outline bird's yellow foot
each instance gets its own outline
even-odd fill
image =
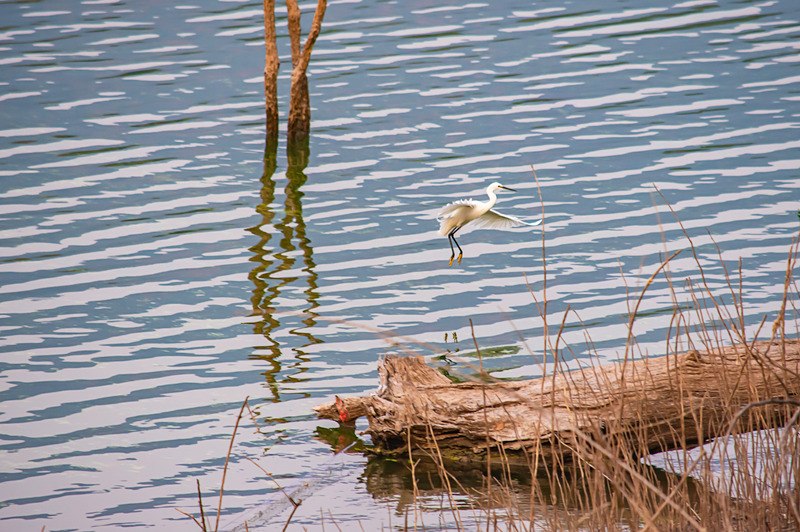
[[[459,263],[460,265],[462,258],[463,254],[460,253],[457,258],[458,265]]]
[[[451,255],[449,262],[449,266],[452,266],[454,259],[453,255],[452,257]]]

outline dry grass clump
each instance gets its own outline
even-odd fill
[[[789,248],[781,300],[773,316],[765,316],[755,328],[746,323],[741,260],[735,284],[720,255],[721,272],[714,289],[693,242],[681,225],[699,275],[697,279],[685,279],[681,291],[669,267],[677,252],[666,257],[644,284],[630,307],[622,367],[643,356],[634,331],[647,290],[663,276],[674,303],[663,354],[668,362],[682,352],[695,350],[711,357],[714,397],[693,392],[688,404],[713,401],[712,419],[704,418],[709,409],[689,409],[673,422],[654,426],[645,418],[630,426],[606,424],[593,431],[578,430],[555,444],[569,447],[568,460],[557,453],[524,452],[525,460],[512,459],[503,445],[492,445],[479,464],[462,464],[446,459],[431,428],[428,449],[411,448],[402,462],[371,458],[365,473],[367,488],[374,497],[397,501],[402,520],[394,525],[404,530],[657,530],[740,530],[755,531],[800,530],[800,397],[797,392],[800,376],[786,360],[787,345],[798,335],[796,301],[800,293],[793,277],[800,239],[794,238]],[[543,260],[543,287],[539,296],[531,291],[544,324],[543,345],[544,376],[568,375],[565,352],[571,350],[562,336],[570,308],[553,334],[547,322],[547,261]],[[622,402],[621,407],[635,412],[647,399],[645,391]],[[596,350],[590,366],[579,369],[583,372],[600,369]],[[201,505],[201,518],[193,518],[202,530],[209,530]],[[492,381],[481,365],[477,370],[479,382]],[[688,394],[676,378],[674,393],[679,398]],[[752,375],[758,375],[769,386],[756,389]],[[755,348],[757,340],[769,350],[770,356]],[[301,503],[286,495],[292,503],[292,515]],[[794,332],[787,337],[787,320],[794,324]],[[217,529],[222,497],[221,492],[214,530]],[[734,359],[726,347],[736,345]],[[542,230],[542,257],[547,254]],[[587,345],[594,345],[587,329]],[[742,395],[752,398],[743,405]]]
[[[787,342],[794,341],[786,334],[787,318],[794,322],[794,337],[798,334],[796,299],[800,294],[793,276],[800,244],[796,237],[790,244],[779,307],[772,317],[765,316],[757,327],[746,326],[741,260],[735,285],[720,256],[724,280],[723,294],[714,291],[689,235],[678,220],[699,273],[699,280],[686,279],[684,285],[690,305],[680,305],[669,263],[678,253],[671,254],[646,281],[631,309],[622,366],[632,360],[638,351],[634,329],[641,302],[658,275],[665,275],[674,304],[664,354],[668,359],[687,349],[711,353],[719,373],[713,375],[716,397],[695,397],[697,401],[716,401],[711,421],[695,415],[667,427],[648,426],[649,420],[641,420],[632,435],[629,427],[605,426],[600,433],[576,433],[572,439],[558,443],[571,448],[570,460],[563,460],[556,454],[548,461],[538,461],[538,452],[528,454],[528,483],[519,483],[519,469],[500,447],[487,454],[481,488],[464,488],[457,468],[443,459],[438,447],[425,453],[441,481],[438,488],[449,503],[441,509],[452,514],[453,528],[497,530],[744,530],[751,531],[800,530],[800,398],[796,392],[800,376],[786,360]],[[546,264],[545,260],[543,289],[537,305],[545,328],[543,351],[552,362],[545,375],[568,372],[563,363],[565,345],[562,335],[569,308],[555,334],[548,334]],[[756,372],[772,384],[744,406],[734,398],[754,389],[749,377]],[[409,468],[414,484],[413,501],[430,499],[430,494],[420,493],[416,457],[409,455]],[[731,345],[741,346],[742,358],[732,361],[721,354]],[[427,528],[417,507],[409,529]],[[635,409],[648,398],[643,394],[630,399],[624,408]],[[767,340],[770,357],[754,348],[757,340]],[[739,369],[737,378],[730,378],[730,363]],[[471,494],[467,506],[458,494]],[[676,396],[681,396],[680,380],[676,380]],[[594,345],[587,330],[587,345]],[[650,454],[655,450],[667,450],[664,454]],[[541,251],[545,257],[544,234]],[[487,380],[481,367],[481,380]]]

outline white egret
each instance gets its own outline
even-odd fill
[[[493,182],[486,190],[489,200],[484,202],[472,200],[458,200],[443,207],[439,212],[437,219],[440,223],[439,233],[443,236],[447,235],[451,250],[449,265],[452,266],[455,255],[453,241],[460,251],[457,260],[460,265],[463,255],[463,251],[455,238],[455,234],[463,227],[470,223],[470,227],[479,228],[503,229],[522,225],[535,226],[542,223],[542,219],[529,223],[515,217],[502,214],[492,209],[498,199],[494,191],[499,189],[516,191],[497,182]]]

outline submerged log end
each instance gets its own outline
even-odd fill
[[[327,403],[313,407],[319,418],[335,420],[342,422],[350,422],[367,414],[367,407],[371,401],[371,396],[339,398],[337,395],[334,402]]]

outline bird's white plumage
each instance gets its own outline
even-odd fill
[[[470,227],[492,229],[503,229],[515,227],[523,225],[533,226],[541,224],[541,220],[531,223],[526,222],[516,217],[506,215],[491,209],[471,222]]]
[[[437,219],[440,223],[439,233],[443,236],[447,236],[451,250],[449,265],[452,266],[455,256],[454,243],[460,251],[456,262],[461,263],[463,251],[455,237],[456,233],[463,227],[468,224],[476,228],[503,229],[523,225],[534,226],[543,223],[541,219],[533,223],[529,223],[515,217],[502,214],[492,209],[498,199],[494,191],[501,189],[515,191],[510,188],[495,182],[488,186],[486,190],[488,201],[482,202],[469,199],[456,201],[446,205],[440,209]]]
[[[443,236],[447,236],[453,230],[468,225],[474,228],[502,229],[525,225],[533,226],[541,224],[541,219],[531,223],[526,222],[518,218],[500,213],[491,209],[496,201],[495,189],[507,188],[497,183],[493,183],[486,189],[490,201],[482,202],[469,199],[455,201],[442,207],[438,214],[437,219],[440,223],[439,233]]]
[[[471,199],[462,199],[448,204],[441,208],[437,216],[437,220],[440,221],[448,217],[458,210],[465,207],[468,208],[473,208],[478,207],[481,202],[476,201]]]

